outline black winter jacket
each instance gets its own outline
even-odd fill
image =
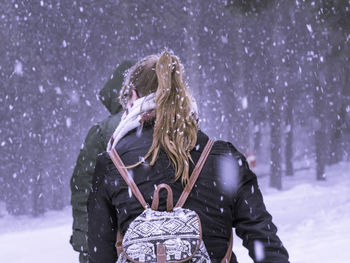
[[[249,251],[249,255],[255,262],[264,262],[285,263],[289,262],[287,252],[276,234],[277,228],[272,222],[271,216],[266,210],[255,174],[250,170],[244,156],[240,153],[229,142],[216,141],[191,193],[184,206],[197,212],[201,220],[204,243],[213,262],[220,262],[226,252],[230,235],[230,229],[234,227],[237,235],[243,239],[243,244]],[[132,220],[142,213],[143,208],[136,198],[128,192],[128,187],[106,152],[98,156],[93,182],[93,188],[88,201],[88,235],[89,263],[114,263],[117,259],[115,245],[117,228],[124,234]],[[173,191],[174,203],[176,203],[183,189],[180,181],[174,182],[174,169],[165,153],[161,152],[157,161],[153,167],[141,165],[130,171],[146,202],[151,204],[154,190],[157,184],[164,183],[170,185]],[[116,146],[117,151],[126,166],[138,162],[141,157],[145,155],[152,143],[152,127],[145,127],[140,135],[134,130],[128,133]],[[199,130],[198,134],[197,145],[191,152],[192,159],[196,163],[209,138]],[[159,210],[166,210],[166,191],[160,191]],[[255,250],[255,242],[262,244],[264,257],[261,261],[255,259],[262,254],[256,255]],[[237,262],[236,257],[232,253],[231,262]],[[191,164],[190,171],[191,173],[195,165]]]

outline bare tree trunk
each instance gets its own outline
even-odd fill
[[[249,128],[249,121],[250,115],[248,111],[249,102],[248,97],[249,99],[248,89],[251,87],[248,79],[251,71],[250,67],[251,67],[250,63],[249,55],[244,52],[245,48],[243,43],[249,43],[247,28],[243,27],[248,23],[248,19],[252,19],[253,18],[248,18],[244,16],[241,16],[241,25],[244,29],[241,35],[241,46],[239,50],[241,50],[240,57],[240,61],[241,65],[239,68],[240,82],[238,91],[241,91],[240,98],[240,104],[241,102],[240,108],[242,108],[241,115],[240,113],[241,121],[239,122],[240,126],[241,134],[244,134],[244,136],[241,136],[240,141],[242,149],[244,149],[245,153],[249,150],[249,139],[250,135]]]
[[[325,145],[326,134],[324,129],[325,125],[325,117],[323,112],[323,108],[324,110],[322,88],[319,84],[318,76],[316,74],[314,77],[314,116],[315,120],[314,127],[315,152],[316,158],[315,157],[316,163],[316,180],[326,180],[325,174],[325,170],[326,158],[325,159],[326,149],[327,145]]]
[[[272,102],[270,113],[270,139],[271,137],[270,146],[270,159],[271,157],[270,166],[270,186],[276,188],[280,190],[282,189],[282,179],[281,172],[282,174],[281,163],[281,128],[280,124],[281,116],[276,102]]]
[[[294,175],[293,162],[293,133],[294,127],[293,112],[292,101],[288,100],[285,111],[286,111],[286,118],[285,120],[286,124],[286,128],[285,149],[285,155],[286,175],[288,176],[292,176]]]
[[[339,68],[340,66],[339,73],[343,76],[341,84],[342,86],[340,93],[342,95],[334,94],[336,102],[335,105],[340,105],[340,107],[336,109],[335,115],[333,118],[333,123],[331,131],[330,145],[330,149],[329,164],[334,164],[338,163],[342,160],[344,156],[348,154],[346,148],[346,143],[349,143],[347,139],[344,135],[346,135],[347,131],[350,127],[347,127],[347,123],[346,118],[348,113],[347,112],[348,103],[350,98],[350,92],[348,79],[348,70],[345,63],[340,63]]]
[[[33,202],[32,209],[32,215],[36,217],[39,216],[45,212],[44,200],[43,189],[43,185],[42,170],[40,169],[37,174],[33,174],[33,180],[32,184],[33,188],[32,193],[32,198]]]
[[[262,127],[260,127],[260,122],[261,120],[255,116],[254,123],[253,140],[253,148],[255,153],[258,154],[260,152],[261,146],[261,131]]]
[[[32,167],[30,168],[31,174],[31,186],[32,208],[32,216],[39,216],[45,212],[44,196],[43,189],[43,178],[44,172],[43,165],[44,149],[41,131],[43,130],[42,116],[39,115],[34,121],[33,132],[33,139],[32,137],[33,144],[32,146],[34,153],[31,157],[29,164]],[[33,97],[34,109],[37,102]],[[35,112],[41,113],[40,109]],[[43,97],[39,96],[38,98],[39,100]]]
[[[344,63],[344,78],[343,105],[342,109],[345,116],[344,117],[344,125],[342,131],[342,149],[343,154],[347,161],[349,161],[350,159],[350,113],[349,115],[350,109],[350,105],[346,105],[346,101],[350,101],[350,74],[349,57],[347,60],[347,64]]]
[[[200,54],[199,45],[200,36],[198,35],[200,23],[201,16],[200,12],[202,8],[198,2],[190,2],[188,12],[186,17],[188,20],[187,25],[185,31],[185,41],[186,49],[185,54],[186,52],[187,66],[188,64],[187,70],[189,73],[188,75],[191,89],[194,90],[201,98],[203,95],[202,85],[199,80],[200,56],[197,55]],[[191,12],[195,15],[190,15]]]
[[[298,91],[298,85],[296,81],[298,69],[297,64],[298,59],[294,53],[285,51],[284,54],[285,63],[284,70],[284,95],[285,99],[284,104],[284,115],[285,133],[284,148],[284,152],[285,174],[288,176],[293,176],[294,174],[293,160],[294,128],[294,117],[295,95],[297,89]],[[288,1],[284,1],[283,6],[285,17],[283,20],[283,27],[287,28],[291,25],[295,25],[295,4]],[[285,36],[286,50],[293,49],[293,41],[294,35],[287,32],[283,32]]]
[[[269,87],[270,93],[269,109],[270,125],[270,186],[276,188],[280,190],[282,189],[282,177],[281,160],[282,162],[281,153],[281,112],[279,91],[280,87],[279,74],[280,76],[279,67],[279,50],[281,45],[280,40],[279,23],[281,19],[281,14],[277,13],[277,19],[274,17],[271,18],[272,25],[272,32],[271,32],[273,44],[270,48],[271,52],[270,53],[272,64],[271,86]],[[276,6],[274,10],[277,10]]]

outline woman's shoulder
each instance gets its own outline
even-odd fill
[[[245,160],[244,156],[231,142],[227,141],[219,140],[215,140],[211,152],[212,155],[233,156],[235,159],[240,160],[240,159]],[[198,133],[198,137],[197,141],[199,145],[205,145],[207,142],[209,138],[203,131],[199,130]]]
[[[124,136],[120,140],[117,144],[115,149],[117,151],[121,158],[123,158],[123,155],[129,152],[133,152],[138,155],[142,155],[142,154],[147,152],[152,143],[153,135],[152,137],[153,131],[152,127],[147,126],[142,128],[138,127],[130,131]]]
[[[211,163],[213,168],[216,173],[210,173],[212,179],[214,175],[218,178],[223,190],[229,192],[238,192],[241,186],[245,185],[250,182],[256,180],[256,176],[249,168],[249,166],[245,157],[231,142],[227,141],[219,140],[215,140],[212,149],[210,153],[209,158],[211,157]],[[201,141],[204,146],[207,142],[209,138],[205,133],[199,131],[198,137],[198,141]]]

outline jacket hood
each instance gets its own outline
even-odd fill
[[[101,101],[111,114],[115,114],[121,111],[122,107],[120,103],[119,102],[119,95],[124,79],[124,75],[123,75],[125,71],[135,64],[134,62],[125,60],[127,61],[124,61],[116,68],[111,77],[104,86],[102,90],[101,90],[99,94],[99,98]]]

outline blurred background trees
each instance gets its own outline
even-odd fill
[[[117,65],[125,59],[138,59],[167,47],[180,57],[185,66],[186,79],[198,102],[201,119],[200,127],[213,138],[231,141],[241,152],[257,154],[257,176],[270,176],[270,185],[283,190],[283,176],[293,176],[295,170],[311,167],[315,169],[315,179],[326,180],[325,166],[349,159],[350,143],[350,48],[350,1],[323,0],[269,1],[254,0],[204,1],[187,0],[183,1],[125,1],[60,1],[44,0],[35,2],[14,0],[0,6],[0,144],[0,200],[6,203],[7,210],[12,214],[28,214],[39,215],[48,209],[60,209],[70,203],[69,180],[82,142],[89,128],[108,114],[96,96]]]

